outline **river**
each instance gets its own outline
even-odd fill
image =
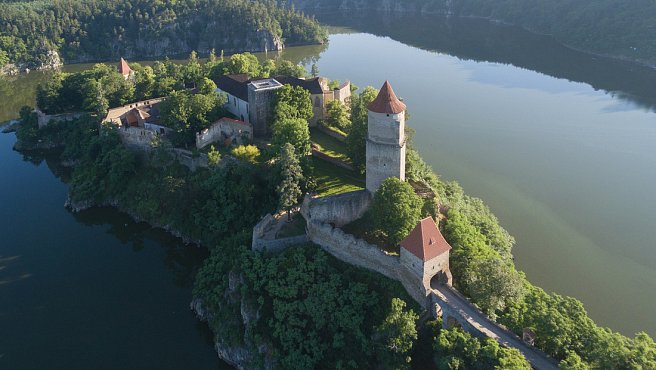
[[[558,45],[549,38],[481,20],[375,19],[341,19],[329,17],[323,20],[335,25],[328,45],[288,48],[280,56],[308,66],[315,62],[324,76],[379,88],[387,78],[411,111],[410,125],[416,130],[415,145],[443,179],[460,181],[467,193],[483,198],[518,242],[514,250],[516,264],[535,285],[582,300],[594,321],[630,336],[641,329],[656,336],[656,321],[652,314],[656,296],[656,196],[656,114],[656,71],[638,66],[583,54]],[[3,134],[0,138],[1,196],[0,291],[0,363],[21,364],[20,368],[65,364],[83,367],[105,363],[106,367],[191,368],[216,367],[217,362],[205,330],[186,309],[191,296],[191,278],[203,252],[182,247],[179,242],[108,209],[73,215],[63,209],[66,188],[43,161],[36,165],[10,149],[15,137]],[[34,103],[34,87],[45,75],[32,73],[0,80],[0,122],[15,116],[21,105]],[[66,66],[66,70],[79,70],[89,65]]]
[[[199,322],[189,308],[194,275],[207,253],[204,249],[186,246],[179,240],[160,230],[155,230],[143,223],[134,223],[128,216],[111,209],[98,209],[72,214],[63,207],[67,186],[58,178],[67,174],[39,156],[24,157],[11,149],[15,139],[14,134],[2,134],[0,138],[0,238],[0,369],[207,369],[230,368],[220,362],[212,347],[212,334],[207,326]]]

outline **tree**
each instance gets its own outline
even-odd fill
[[[199,62],[196,51],[192,51],[189,56],[188,63],[184,66],[185,80],[187,82],[193,82],[195,86],[200,83],[203,77],[203,70],[201,65]]]
[[[139,100],[143,100],[148,99],[154,97],[156,81],[155,83],[155,73],[152,67],[147,66],[142,69],[137,71],[135,77],[135,95]]]
[[[330,127],[336,128],[340,130],[345,132],[349,132],[351,123],[348,113],[348,108],[338,100],[332,100],[327,105],[327,117],[325,121],[326,125]]]
[[[256,146],[252,145],[242,145],[232,149],[231,154],[239,160],[248,162],[252,163],[256,163],[256,162],[260,155],[260,150]]]
[[[313,112],[312,103],[309,91],[299,86],[293,87],[289,85],[285,85],[276,91],[276,97],[274,101],[275,113],[274,121],[277,121],[290,118],[296,118],[308,121],[313,117]]]
[[[365,170],[366,160],[366,139],[368,132],[368,105],[375,99],[378,94],[378,90],[371,87],[367,87],[359,94],[353,94],[351,98],[351,128],[346,140],[347,152],[354,166],[363,174]]]
[[[309,132],[309,126],[305,120],[298,118],[286,118],[275,121],[272,127],[272,143],[274,147],[282,149],[285,144],[290,143],[295,150],[296,155],[300,158],[307,156],[310,152],[311,148],[311,144]]]
[[[0,50],[0,68],[2,68],[5,64],[9,63],[9,57],[7,52],[1,49]]]
[[[300,183],[303,178],[302,170],[298,159],[295,154],[294,148],[291,144],[287,143],[281,148],[280,159],[280,164],[282,181],[277,188],[277,192],[279,196],[279,207],[288,212],[288,220],[291,220],[291,209],[297,204],[302,193]]]
[[[488,258],[490,259],[478,260],[473,261],[467,277],[468,281],[469,293],[472,298],[490,317],[495,318],[496,316],[495,312],[505,309],[506,302],[520,300],[523,294],[523,276],[519,273],[510,265],[498,258]]]
[[[216,91],[217,86],[216,85],[212,80],[206,77],[203,77],[198,86],[198,92],[201,94],[207,95],[214,94]]]
[[[215,145],[211,145],[208,154],[208,163],[211,167],[215,167],[219,164],[221,157],[220,153],[219,152],[214,146]]]
[[[319,76],[320,72],[318,67],[316,63],[313,63],[311,67],[311,75],[316,78],[317,77]]]
[[[587,370],[591,368],[573,351],[567,351],[567,355],[565,359],[561,360],[558,366],[561,370]]]
[[[372,212],[376,226],[385,233],[390,243],[396,246],[416,226],[420,218],[421,214],[422,201],[420,197],[416,195],[412,187],[407,183],[395,177],[390,177],[384,181],[375,193],[372,208]]]
[[[393,298],[391,302],[391,309],[384,321],[376,328],[374,336],[379,344],[382,348],[379,352],[379,358],[386,368],[391,369],[409,368],[409,359],[408,355],[417,339],[417,334],[415,322],[419,317],[412,311],[405,311],[406,303],[398,298]]]
[[[250,53],[246,52],[246,53],[232,55],[228,61],[224,63],[224,74],[247,74],[252,77],[260,76],[261,71],[260,64],[256,56]]]
[[[174,131],[172,141],[177,145],[187,145],[193,143],[195,139],[195,134],[205,128],[220,115],[220,110],[223,103],[219,95],[213,92],[207,95],[201,94],[192,94],[187,91],[179,91],[173,93],[165,100],[160,105],[160,115],[163,123]]]
[[[82,86],[82,93],[84,97],[83,106],[83,110],[94,112],[102,116],[106,114],[109,104],[103,93],[102,87],[99,81],[92,79],[88,79]]]

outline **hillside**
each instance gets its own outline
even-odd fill
[[[149,58],[161,56],[187,54],[194,49],[204,55],[212,49],[228,51],[256,51],[278,49],[283,45],[293,45],[325,42],[327,33],[315,20],[290,9],[281,8],[269,1],[229,0],[164,0],[112,0],[97,2],[90,2],[79,0],[57,0],[51,1],[17,2],[0,2],[0,67],[10,63],[18,64],[20,68],[35,68],[54,66],[59,62],[55,50],[64,62],[70,63],[116,59],[121,56],[128,58]]]
[[[335,1],[331,0],[288,0],[298,9],[314,14],[336,12],[354,13],[374,10],[383,12],[436,14],[469,17],[482,17],[516,25],[537,33],[551,35],[560,42],[571,47],[592,53],[637,61],[656,66],[656,25],[653,21],[656,17],[656,2],[649,0],[624,1],[620,0],[597,0],[593,1],[571,0],[386,0]]]

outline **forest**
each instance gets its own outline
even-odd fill
[[[57,51],[65,63],[113,60],[120,57],[133,58],[151,58],[160,56],[187,54],[194,50],[206,56],[213,48],[216,52],[259,51],[275,49],[279,44],[292,45],[322,43],[327,40],[327,32],[313,19],[290,8],[278,7],[274,1],[226,0],[115,0],[95,2],[76,0],[0,2],[0,68],[8,62],[32,68],[38,68],[48,61],[48,51]]]

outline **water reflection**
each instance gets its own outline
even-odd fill
[[[516,27],[499,24],[479,19],[447,18],[400,15],[382,17],[369,15],[365,17],[330,14],[317,14],[318,20],[337,26],[347,27],[380,36],[386,36],[406,44],[426,50],[449,54],[463,60],[508,64],[570,81],[587,83],[595,89],[613,92],[613,96],[652,110],[656,107],[656,70],[631,63],[587,54],[566,47],[547,36],[533,34]],[[527,80],[517,77],[517,68],[503,74],[504,68],[490,65],[489,73],[480,74],[480,63],[476,68],[479,74],[474,74],[472,78],[485,83],[492,83],[504,87],[527,87]],[[572,85],[553,82],[548,85],[541,85],[546,91],[555,92],[570,91]]]
[[[177,238],[160,229],[153,228],[145,222],[135,222],[129,215],[120,212],[113,208],[101,207],[103,208],[95,208],[72,214],[76,221],[87,226],[94,226],[98,225],[107,227],[105,233],[114,237],[124,245],[129,245],[134,253],[144,250],[147,242],[154,242],[165,250],[163,261],[168,270],[173,273],[175,285],[181,287],[192,287],[195,275],[208,253],[205,248],[187,245]]]

